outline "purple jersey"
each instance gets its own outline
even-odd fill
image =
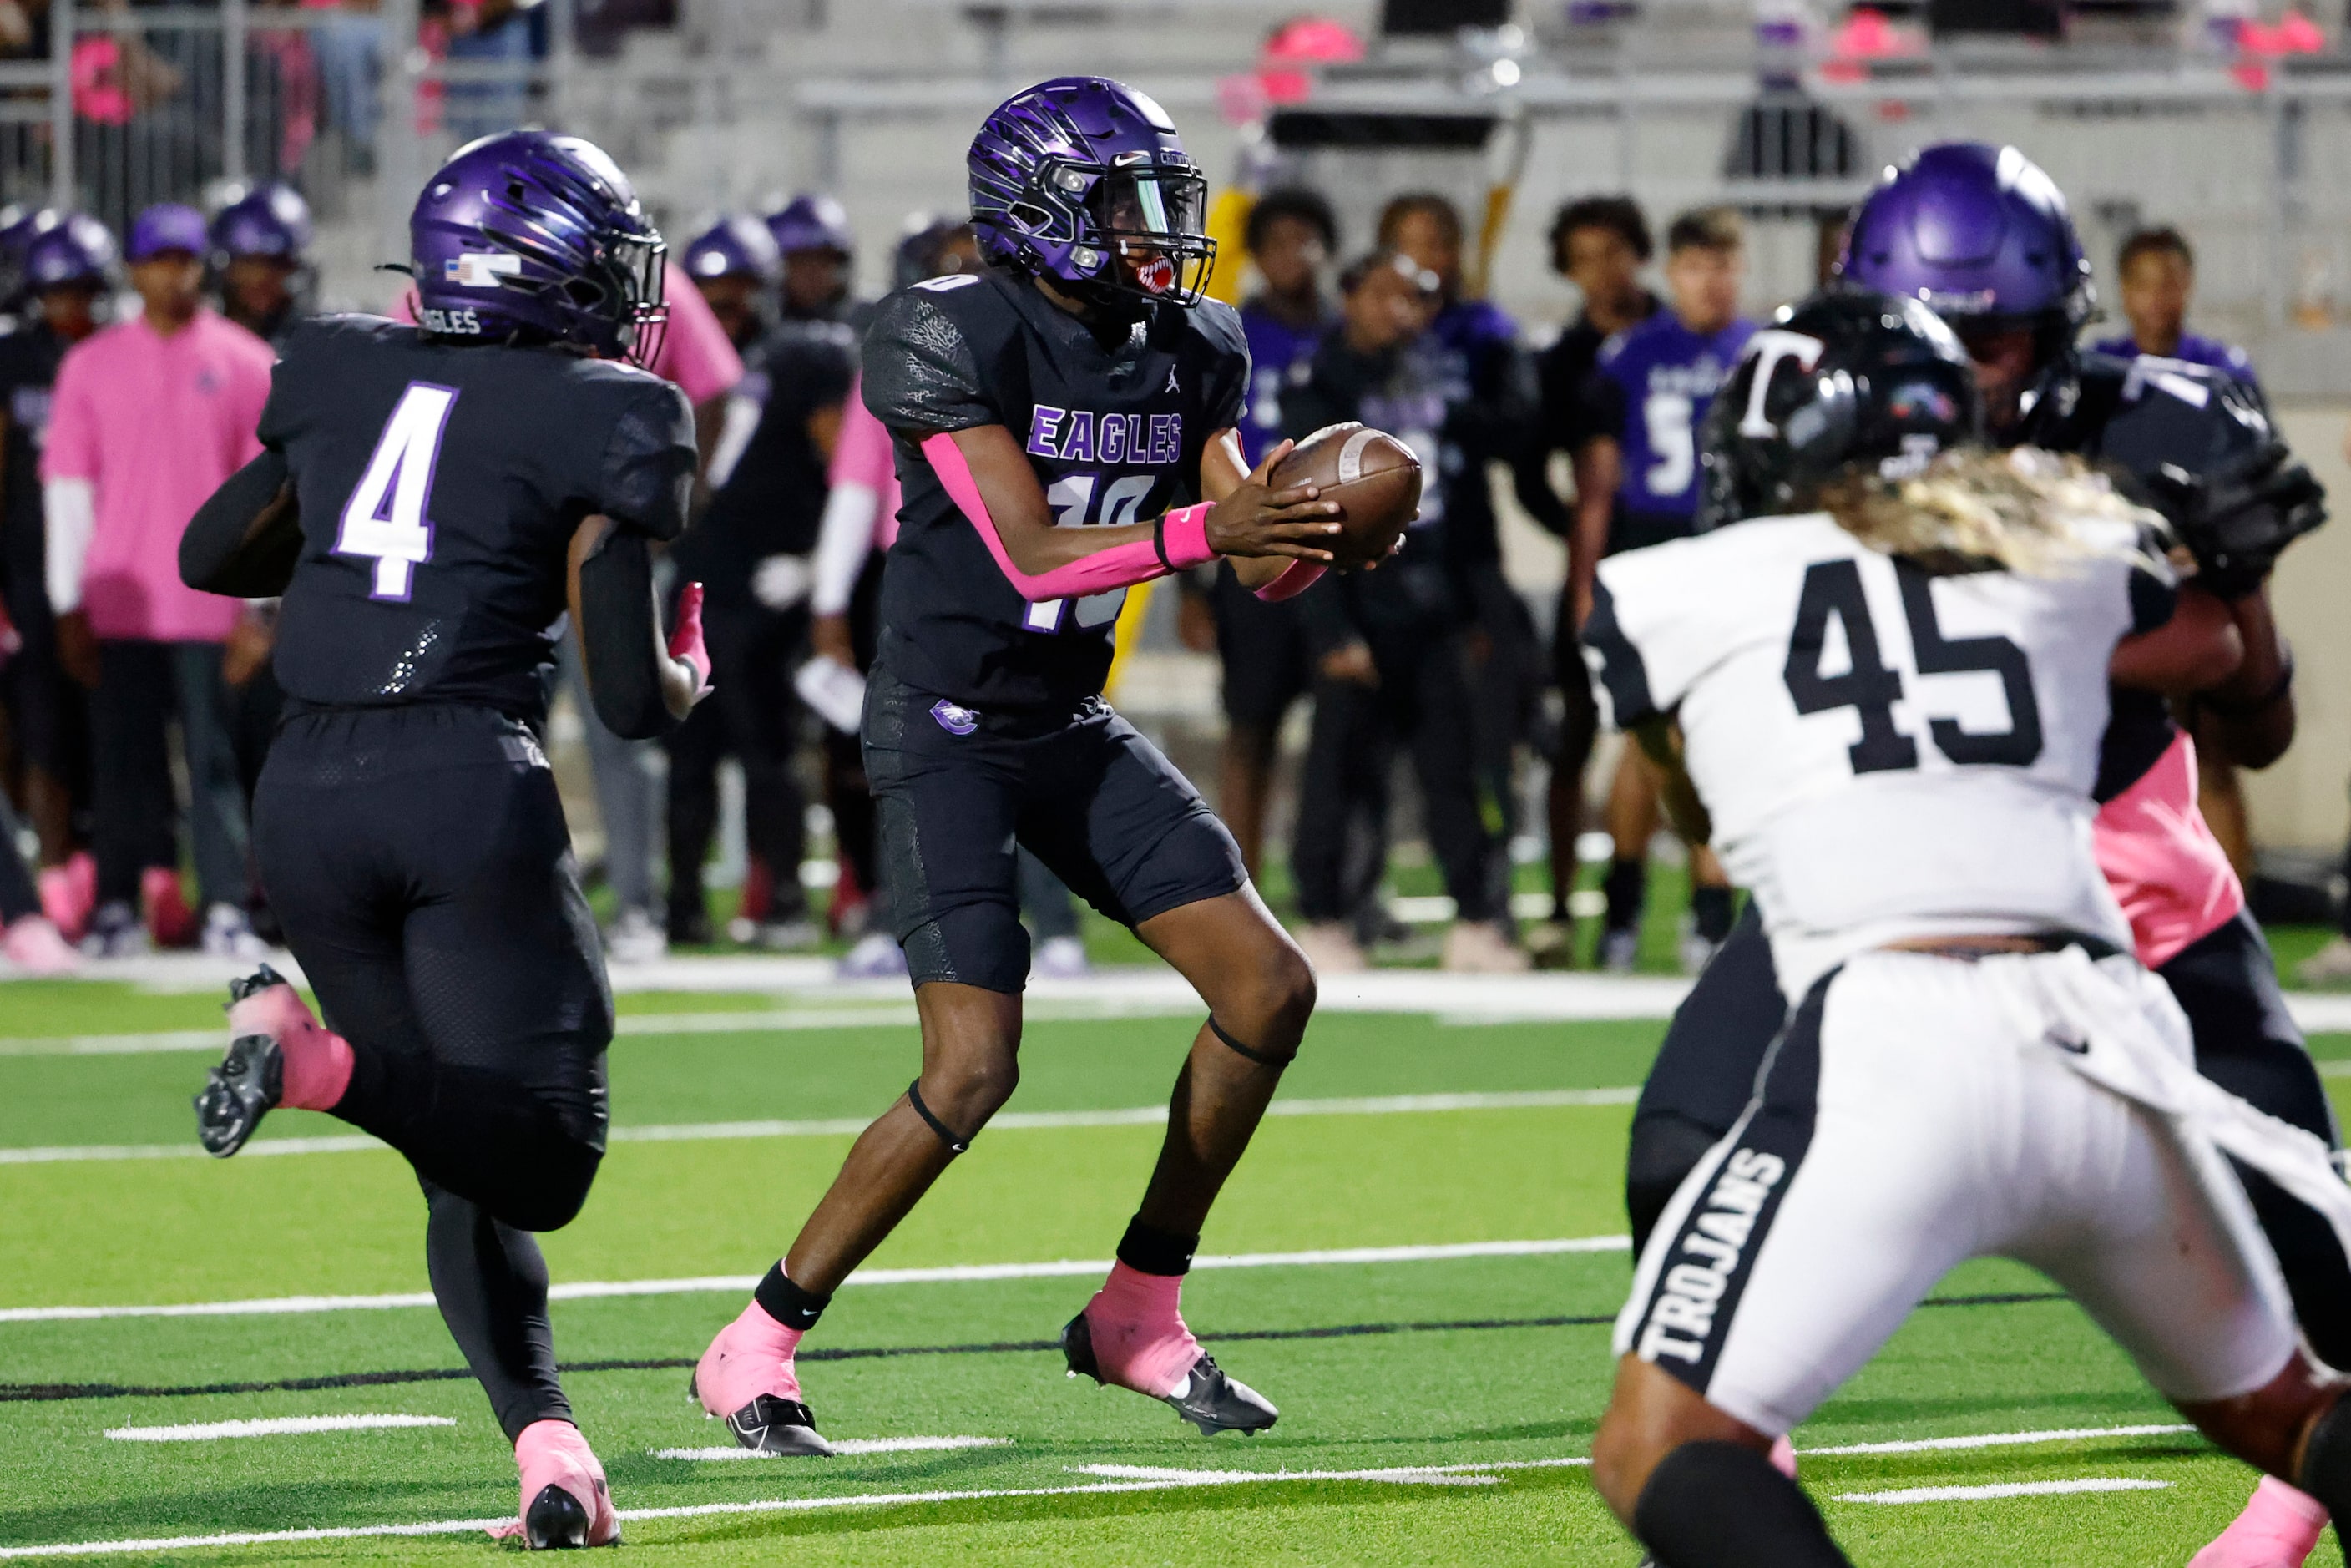
[[[2159,357],[2212,368],[2256,389],[2259,383],[2249,356],[2241,348],[2217,340],[2184,331],[2172,353]],[[2145,357],[2131,334],[2126,332],[2092,343],[2092,350],[2127,361]]]
[[[1617,496],[1628,523],[1662,535],[1666,524],[1679,525],[1669,531],[1687,532],[1698,499],[1698,434],[1714,396],[1756,329],[1742,319],[1708,336],[1693,332],[1671,311],[1661,311],[1604,344],[1591,387],[1593,434],[1613,435],[1620,444],[1624,471]]]
[[[1239,428],[1245,456],[1252,471],[1269,449],[1280,440],[1283,423],[1281,402],[1285,392],[1305,384],[1314,354],[1334,319],[1326,312],[1306,327],[1292,326],[1255,299],[1240,308],[1240,319],[1252,365],[1244,416]]]

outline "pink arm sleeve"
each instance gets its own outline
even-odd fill
[[[977,528],[994,559],[1022,597],[1033,602],[1103,592],[1145,581],[1214,559],[1206,540],[1205,519],[1209,507],[1203,504],[1171,511],[1161,520],[1161,546],[1141,540],[1109,548],[1038,576],[1023,572],[1011,560],[965,457],[950,434],[939,434],[925,438],[921,448],[952,498]]]
[[[1320,579],[1327,569],[1324,564],[1293,559],[1280,574],[1255,591],[1256,597],[1266,602],[1279,602],[1296,597]]]

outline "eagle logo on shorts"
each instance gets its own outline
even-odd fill
[[[977,713],[942,697],[928,710],[943,729],[958,736],[969,735],[977,729],[979,721]]]

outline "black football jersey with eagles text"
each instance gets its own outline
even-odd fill
[[[1120,525],[1147,520],[1199,499],[1200,460],[1212,435],[1240,422],[1250,365],[1238,312],[1211,300],[1188,310],[1162,305],[1111,349],[1021,276],[995,272],[935,277],[895,293],[882,302],[863,348],[862,398],[893,434],[903,496],[900,532],[888,558],[882,593],[879,662],[905,685],[986,713],[1071,710],[1101,692],[1113,655],[1113,631],[1125,591],[1031,603],[1008,580],[974,522],[964,516],[920,450],[925,435],[1000,423],[1022,444],[1059,527]]]

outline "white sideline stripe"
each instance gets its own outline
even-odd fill
[[[116,1441],[170,1442],[307,1434],[345,1430],[426,1427],[454,1427],[457,1422],[446,1417],[395,1414],[353,1414],[251,1419],[154,1427],[131,1427],[106,1429],[103,1436]]]
[[[1602,1106],[1633,1103],[1640,1092],[1635,1086],[1593,1089],[1448,1093],[1276,1101],[1265,1112],[1270,1118],[1427,1113],[1479,1110]],[[607,1133],[611,1144],[853,1135],[864,1132],[872,1117],[615,1126]],[[193,1143],[140,1145],[70,1145],[0,1149],[0,1166],[93,1161],[120,1161],[206,1157],[200,1146]],[[1164,1124],[1167,1107],[1161,1105],[1068,1112],[1002,1112],[988,1123],[988,1132]],[[256,1141],[245,1146],[239,1158],[383,1150],[388,1146],[365,1134]]]
[[[851,1456],[888,1453],[959,1450],[1009,1446],[1010,1438],[968,1436],[831,1439],[831,1446],[835,1455]],[[714,1462],[769,1459],[788,1457],[747,1450],[738,1446],[668,1448],[648,1450],[652,1457],[667,1459]]]
[[[1226,1485],[1364,1479],[1459,1484],[1454,1478],[1489,1470],[1589,1465],[1587,1458],[1372,1471],[1300,1471],[1276,1472],[1166,1471],[1153,1479],[1096,1480],[1091,1484],[1038,1488],[971,1489],[772,1500],[616,1511],[622,1521],[933,1504],[959,1501],[1138,1492]],[[400,1524],[0,1547],[0,1560],[95,1555],[321,1541],[465,1533],[508,1522],[503,1518]]]
[[[1912,1488],[1881,1491],[1838,1494],[1836,1501],[1881,1505],[1898,1505],[1951,1501],[1983,1500],[2032,1496],[2168,1490],[2174,1484],[2168,1481],[2124,1478],[2081,1478],[2076,1479],[1958,1486]]]
[[[1196,1257],[1194,1270],[1301,1267],[1428,1261],[1494,1257],[1532,1257],[1627,1250],[1629,1237],[1617,1236],[1399,1246]],[[150,1305],[50,1306],[0,1309],[0,1323],[137,1318],[294,1315],[344,1311],[432,1307],[435,1301],[429,1291],[372,1295],[303,1296]],[[859,1286],[986,1281],[1093,1275],[1108,1271],[1111,1260],[1064,1260],[1040,1262],[866,1270],[852,1275],[846,1284]],[[619,1281],[580,1281],[554,1284],[549,1297],[563,1301],[694,1293],[749,1291],[758,1277],[746,1275]]]
[[[2184,1424],[2154,1424],[1988,1434],[1903,1441],[1866,1443],[1801,1449],[1802,1457],[1832,1457],[1953,1451],[2106,1437],[2179,1435],[2195,1430]]]

